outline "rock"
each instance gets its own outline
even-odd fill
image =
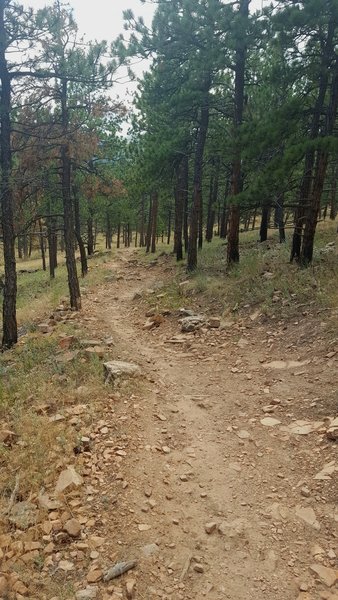
[[[318,576],[321,582],[328,587],[332,587],[338,579],[338,571],[324,566],[320,564],[313,564],[308,568],[314,573]]]
[[[74,568],[74,563],[70,562],[72,561],[65,560],[61,560],[59,563],[58,568],[63,571],[68,572],[73,571],[75,567]]]
[[[236,432],[237,437],[239,437],[241,439],[249,439],[251,436],[249,432],[245,430],[240,430]]]
[[[8,583],[6,577],[2,576],[0,576],[0,596],[4,596],[7,594],[8,588]]]
[[[221,319],[216,317],[212,317],[208,319],[208,323],[207,324],[209,328],[219,328],[221,324]]]
[[[53,328],[47,323],[41,323],[37,325],[38,332],[39,332],[43,334],[48,334],[53,332]]]
[[[46,494],[40,494],[38,498],[38,500],[40,507],[46,510],[51,511],[57,510],[61,506],[60,502],[54,499],[50,499],[50,497]]]
[[[268,363],[263,363],[263,368],[279,370],[286,369],[296,368],[301,367],[308,364],[309,361],[301,361],[303,362],[288,360],[290,361],[275,360],[277,361],[272,361]]]
[[[18,435],[14,432],[10,430],[4,429],[0,431],[0,443],[10,447],[17,441],[18,437]]]
[[[85,355],[86,353],[87,357],[96,356],[99,358],[103,358],[106,352],[106,348],[102,346],[98,345],[94,345],[96,346],[92,346],[85,348]]]
[[[337,426],[335,427],[331,427],[327,430],[326,435],[329,440],[334,441],[338,441],[338,428]]]
[[[218,530],[220,534],[230,538],[242,537],[246,529],[250,527],[249,523],[245,519],[239,518],[232,521],[224,521],[218,526]]]
[[[313,422],[299,420],[292,423],[286,427],[284,427],[281,429],[295,435],[307,435],[320,429],[323,425],[323,421],[317,421]]]
[[[260,420],[261,424],[268,427],[273,427],[277,425],[281,424],[281,421],[272,417],[266,417]]]
[[[315,475],[314,479],[317,480],[331,480],[331,475],[333,475],[338,468],[335,462],[336,461],[330,461],[332,462],[326,464],[320,472]]]
[[[205,524],[205,529],[206,533],[210,535],[211,534],[215,531],[217,527],[217,523],[215,522],[210,522]]]
[[[305,507],[297,506],[296,509],[296,516],[304,522],[319,531],[320,529],[320,525],[318,521],[317,520],[316,515],[314,511],[311,507]]]
[[[95,600],[99,591],[97,586],[90,586],[86,588],[77,592],[76,591],[75,598],[77,600]]]
[[[142,523],[138,525],[139,532],[140,531],[147,531],[151,529],[151,526],[148,524],[142,524]]]
[[[194,311],[190,309],[180,308],[179,311],[180,316],[183,317],[193,317],[195,313],[194,312]],[[186,281],[179,285],[184,285],[189,283],[189,281]]]
[[[60,473],[55,489],[55,494],[59,494],[63,492],[70,487],[77,487],[82,485],[83,481],[82,477],[76,472],[74,466],[70,466]]]
[[[128,600],[132,600],[134,597],[136,585],[136,580],[132,579],[130,579],[126,581],[126,592],[127,598]]]
[[[60,338],[60,339],[58,343],[59,347],[63,350],[68,350],[75,344],[77,340],[76,340],[75,336],[67,336]]]
[[[158,545],[154,543],[143,546],[141,549],[143,555],[148,558],[159,553],[160,549]]]
[[[309,498],[311,494],[311,493],[308,487],[305,486],[301,488],[301,495],[304,497]]]
[[[73,518],[65,522],[64,529],[70,536],[75,538],[80,536],[81,532],[81,525],[80,523],[77,519]]]
[[[37,507],[33,504],[27,501],[23,501],[15,504],[12,509],[9,516],[9,521],[19,529],[25,530],[32,526],[36,524],[38,517],[38,512]]]
[[[24,597],[29,595],[29,591],[27,587],[25,586],[23,582],[19,581],[16,581],[12,587],[12,589],[16,594]]]
[[[148,319],[144,324],[142,328],[144,329],[142,330],[148,331],[154,329],[156,326],[155,322],[151,321],[153,320]]]
[[[192,332],[197,330],[199,329],[205,324],[206,320],[204,316],[200,315],[196,315],[192,316],[186,317],[181,320],[181,331],[184,333]]]
[[[87,575],[87,582],[90,583],[95,583],[101,580],[103,576],[103,571],[100,569],[94,569],[96,570],[89,571],[89,572]]]
[[[193,568],[195,572],[200,573],[204,573],[204,569],[203,565],[199,563],[195,563]]]
[[[111,361],[103,364],[104,370],[105,383],[114,383],[117,379],[123,378],[134,377],[141,374],[141,370],[139,366],[133,363],[129,363],[121,361]]]

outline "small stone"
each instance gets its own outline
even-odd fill
[[[139,524],[138,527],[139,531],[147,531],[151,529],[151,526],[148,524]]]
[[[302,496],[307,498],[310,497],[311,493],[308,487],[305,486],[301,488],[301,494]]]
[[[272,417],[266,417],[260,420],[261,424],[268,427],[273,427],[277,425],[281,424],[281,421]]]
[[[79,591],[75,593],[75,599],[78,600],[95,600],[97,597],[98,591],[98,587],[94,586],[91,586]]]
[[[210,317],[208,321],[208,327],[211,328],[219,328],[221,324],[221,319],[216,317]]]
[[[160,549],[158,545],[154,543],[143,546],[141,549],[142,553],[145,557],[150,557],[154,555],[158,554],[158,553]]]
[[[215,531],[217,527],[217,523],[213,522],[208,522],[210,523],[205,524],[205,529],[206,533],[210,535],[211,534]]]
[[[313,564],[308,568],[314,573],[318,576],[321,582],[328,587],[332,587],[338,579],[338,571],[324,566],[319,564]]]
[[[81,534],[81,525],[79,521],[73,518],[67,521],[64,526],[64,530],[72,537],[76,538],[77,537]]]
[[[7,580],[4,576],[0,576],[0,595],[1,597],[6,595],[8,590],[8,584]]]
[[[95,583],[101,580],[103,575],[103,571],[99,569],[90,571],[89,572],[87,575],[87,582],[90,583]]]
[[[203,565],[199,564],[201,563],[196,563],[193,568],[195,572],[200,573],[204,573],[204,569]]]
[[[128,600],[132,600],[134,597],[136,585],[136,581],[134,579],[130,579],[126,581],[126,593]]]
[[[80,486],[83,482],[82,478],[75,470],[74,466],[70,466],[60,473],[55,489],[55,493],[60,493],[64,492],[67,488],[72,487],[76,487]]]
[[[16,581],[13,586],[13,590],[17,595],[24,596],[28,596],[29,592],[29,591],[22,581]]]
[[[236,432],[238,438],[239,437],[241,439],[249,439],[251,437],[249,432],[245,430],[238,430],[240,431]]]
[[[318,521],[317,520],[316,515],[314,511],[311,507],[305,507],[297,506],[296,509],[296,516],[307,524],[311,526],[316,530],[320,530],[320,525]]]
[[[300,591],[307,592],[309,588],[308,584],[304,582],[301,582],[299,585],[299,587]]]
[[[70,571],[74,570],[74,563],[71,562],[67,560],[61,560],[59,563],[59,569],[60,569],[66,572],[70,572]]]

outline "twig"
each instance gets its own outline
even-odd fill
[[[9,504],[6,511],[5,510],[5,515],[9,515],[13,507],[19,488],[20,476],[20,474],[17,474],[16,476],[14,489],[13,489],[9,502]]]

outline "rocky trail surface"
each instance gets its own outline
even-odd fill
[[[233,322],[207,322],[192,332],[182,333],[178,311],[164,311],[164,316],[156,313],[157,296],[162,296],[161,283],[172,275],[164,257],[148,267],[138,263],[132,253],[124,253],[110,266],[115,279],[86,296],[80,321],[89,339],[110,340],[109,359],[136,363],[142,374],[116,388],[107,383],[107,397],[98,399],[83,431],[85,451],[70,459],[74,475],[82,473],[62,508],[51,499],[48,518],[44,521],[42,541],[46,558],[42,571],[48,577],[70,582],[76,600],[132,598],[143,600],[222,600],[263,600],[338,600],[337,420],[336,396],[338,343],[327,346],[320,315],[316,316],[317,329],[306,314],[288,327],[276,320],[274,326],[263,324],[258,311]],[[120,578],[104,581],[108,568],[117,563],[136,560],[137,564]],[[86,406],[79,403],[68,412],[71,418],[80,420]],[[52,535],[53,530],[69,533],[60,545]],[[46,600],[64,599],[56,592]],[[182,298],[182,306],[190,308],[188,299]]]

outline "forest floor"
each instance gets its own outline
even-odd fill
[[[33,336],[57,339],[59,368],[51,379],[67,380],[67,364],[79,359],[83,374],[69,393],[66,386],[61,403],[44,387],[45,404],[40,409],[53,432],[52,446],[64,436],[63,452],[55,452],[53,466],[47,465],[41,493],[11,493],[3,503],[11,514],[2,517],[0,596],[7,598],[116,600],[122,598],[176,600],[229,599],[338,600],[338,523],[337,494],[338,458],[333,423],[337,416],[338,309],[299,306],[297,318],[278,315],[273,320],[264,318],[257,306],[240,314],[222,315],[219,326],[182,334],[179,309],[171,301],[166,286],[177,276],[173,260],[166,254],[149,263],[136,250],[124,250],[104,266],[107,281],[85,293],[82,312],[58,323],[51,333],[36,332]],[[140,366],[141,375],[114,388],[86,381],[85,372],[91,360],[103,380],[102,359],[130,361]],[[218,318],[215,306],[206,306],[199,295],[190,296],[182,275],[176,305]],[[137,560],[137,566],[121,577],[105,583],[101,577],[115,562]],[[57,496],[54,490],[59,474],[72,465],[73,485]],[[22,526],[12,511],[20,504],[28,525]],[[161,314],[152,330],[146,315]],[[79,443],[74,454],[71,435],[67,438],[69,428]],[[19,442],[13,442],[8,453],[15,452]],[[16,363],[12,351],[6,361]],[[76,350],[67,347],[74,342]]]

